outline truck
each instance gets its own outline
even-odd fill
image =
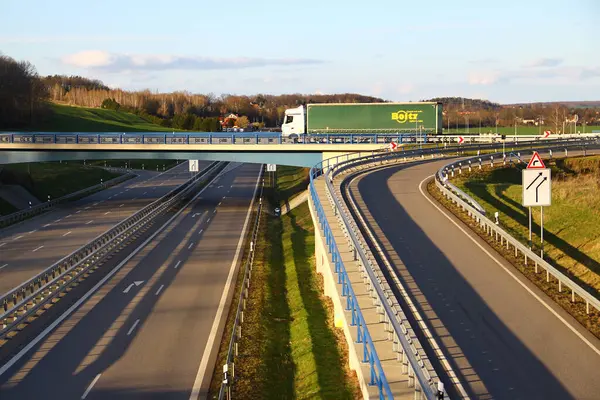
[[[406,103],[339,103],[309,104],[286,110],[284,121],[282,125],[282,136],[295,139],[303,135],[313,135],[343,133],[384,134],[402,133],[437,134],[442,134],[442,104],[437,102],[410,102]]]

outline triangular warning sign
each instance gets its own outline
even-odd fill
[[[526,168],[529,169],[545,169],[546,167],[540,156],[537,151],[534,151],[534,152]]]

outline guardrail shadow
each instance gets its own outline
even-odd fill
[[[154,245],[162,235],[167,235],[154,247],[144,249],[136,256],[137,264],[118,272],[50,335],[37,344],[0,379],[0,399],[65,398],[80,398],[88,386],[99,373],[104,375],[108,386],[117,382],[131,384],[124,379],[120,381],[120,373],[140,383],[139,390],[116,384],[114,389],[98,384],[98,392],[109,398],[126,397],[158,397],[165,392],[164,385],[156,392],[144,386],[154,384],[152,377],[165,377],[175,382],[173,386],[186,386],[186,397],[189,395],[205,344],[197,335],[199,331],[207,338],[213,322],[212,314],[222,293],[221,284],[226,280],[232,257],[236,250],[240,231],[231,228],[232,224],[240,219],[235,213],[223,213],[220,222],[211,228],[212,242],[202,242],[202,251],[188,251],[197,248],[208,227],[214,224],[214,219],[203,223],[203,232],[199,234],[199,219],[185,217],[185,226],[163,232],[152,241]],[[178,285],[181,294],[169,293],[171,303],[163,303],[161,310],[157,308],[158,302],[181,274]],[[213,210],[205,210],[206,204],[198,202],[188,215],[204,210],[212,218]],[[123,293],[128,284],[138,280],[145,281],[143,286],[131,288],[129,293]],[[165,357],[175,360],[171,366],[152,365]],[[142,327],[151,321],[156,332],[142,331]],[[165,345],[163,337],[177,338],[179,342]],[[189,326],[173,324],[189,317]],[[115,370],[108,370],[122,359],[122,364]],[[112,269],[115,265],[104,265],[100,268]],[[125,372],[133,369],[137,371],[132,376]],[[181,342],[189,343],[189,348],[181,347]],[[181,261],[179,268],[175,268],[177,261]],[[216,268],[219,263],[227,267]],[[131,347],[136,338],[136,347]],[[130,351],[129,357],[123,358]]]
[[[442,229],[423,219],[415,220],[416,214],[423,215],[419,205],[426,202],[418,191],[419,181],[411,174],[420,175],[415,171],[405,171],[397,182],[390,181],[399,170],[410,169],[409,165],[378,170],[355,182],[351,190],[363,215],[378,239],[385,255],[393,263],[394,268],[442,349],[470,396],[477,398],[538,398],[569,399],[573,397],[546,366],[515,334],[496,313],[479,293],[488,283],[482,282],[486,275],[472,276],[478,283],[477,289],[463,276],[467,268],[477,268],[478,259],[471,259],[472,267],[460,250],[450,255],[428,236],[437,229]],[[432,350],[422,331],[417,329],[417,333],[428,354],[429,358],[438,371],[443,371],[437,355]],[[392,284],[395,293],[404,309],[409,310],[397,288]],[[406,313],[413,327],[419,326],[410,313]],[[449,257],[453,259],[462,258],[460,269]],[[432,161],[418,163],[415,170]],[[392,192],[392,188],[402,188],[396,193]],[[421,226],[426,226],[429,232],[425,232]],[[440,214],[440,221],[445,221]]]

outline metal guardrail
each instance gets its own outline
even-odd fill
[[[138,175],[130,173],[125,173],[125,174],[103,183],[88,187],[56,199],[41,203],[28,209],[13,213],[0,218],[0,228],[6,227],[15,223],[29,218],[47,211],[53,208],[57,205],[92,193],[118,184]]]
[[[368,164],[380,165],[400,159],[407,161],[409,157],[423,160],[427,154],[433,157],[441,154],[456,155],[464,151],[475,150],[474,146],[455,146],[442,149],[429,149],[406,151],[400,151],[393,153],[378,152],[356,153],[351,156],[339,156],[322,162],[310,169],[310,191],[321,226],[325,234],[329,252],[336,267],[335,271],[338,275],[338,282],[343,285],[343,295],[348,297],[348,309],[352,311],[353,327],[356,323],[359,333],[361,325],[360,310],[356,308],[357,304],[337,247],[314,186],[314,179],[325,173],[329,193],[339,209],[342,209],[342,203],[335,197],[329,174],[337,174],[345,170]],[[362,361],[370,362],[371,372],[371,384],[376,384],[380,392],[380,397],[389,397],[389,385],[369,336],[363,334],[365,356]],[[402,326],[392,323],[395,321],[393,311],[388,303],[389,297],[378,284],[377,278],[369,268],[365,268],[368,272],[372,283],[376,288],[379,299],[379,305],[383,306],[397,338],[401,339],[405,333]],[[422,370],[422,360],[417,360],[414,356],[408,360],[427,398],[433,399],[438,394],[432,387],[427,373]],[[549,141],[544,143],[548,145],[572,147],[582,145],[586,141],[575,139]],[[360,254],[363,247],[356,235],[351,238],[360,260],[363,265],[369,265],[367,254]],[[484,150],[502,149],[505,143],[497,143],[477,147],[478,152]],[[349,218],[345,216],[346,232],[350,235],[352,225]],[[475,207],[463,201],[474,212],[483,217],[481,213],[482,207]],[[400,340],[406,353],[410,356],[410,346]],[[529,145],[532,149],[534,144]]]
[[[0,338],[4,338],[12,329],[54,298],[70,284],[107,256],[118,246],[158,215],[167,210],[194,188],[196,184],[219,168],[221,163],[215,161],[206,169],[202,175],[195,176],[166,195],[148,205],[90,242],[62,259],[30,279],[4,294],[0,298],[2,306]]]
[[[464,199],[463,194],[458,195],[456,186],[448,182],[447,176],[452,173],[451,170],[454,163],[450,163],[439,169],[436,175],[436,185],[441,191],[445,197],[451,200],[462,209],[466,211],[470,217],[476,221],[479,225],[487,234],[509,250],[512,245],[515,252],[515,257],[522,255],[526,267],[533,262],[535,271],[537,274],[540,267],[546,271],[546,282],[550,282],[550,276],[557,280],[559,292],[562,292],[564,286],[571,290],[571,303],[576,301],[576,295],[586,302],[586,313],[590,314],[590,305],[600,312],[600,300],[531,250],[529,247],[522,243],[480,212]],[[600,139],[579,144],[584,148],[591,146],[600,146]],[[538,151],[562,149],[556,147],[552,148],[539,148]],[[494,167],[493,157],[490,161],[490,166]],[[505,165],[505,161],[498,163],[495,165]],[[476,157],[478,162],[480,157]]]
[[[331,260],[335,266],[335,272],[338,277],[338,284],[342,284],[342,294],[347,300],[346,307],[351,313],[351,326],[356,326],[357,332],[357,343],[363,343],[363,354],[362,361],[370,364],[370,384],[378,387],[380,398],[393,399],[393,395],[370,334],[345,268],[331,229],[320,200],[314,185],[314,181],[318,176],[323,167],[328,167],[328,162],[326,160],[310,169],[310,183],[309,190],[321,228],[324,233],[328,250],[331,255]]]
[[[221,400],[227,395],[228,400],[231,398],[231,388],[235,378],[235,358],[238,354],[238,342],[242,335],[242,326],[244,319],[244,313],[247,303],[246,301],[249,295],[250,283],[253,263],[255,255],[255,249],[262,212],[263,205],[262,200],[263,198],[264,178],[263,178],[259,195],[258,196],[259,201],[256,213],[256,217],[251,235],[250,244],[250,251],[243,268],[244,268],[243,279],[234,322],[225,362],[227,366],[227,371],[220,387],[218,399]],[[262,177],[264,165],[261,169],[261,175]],[[256,189],[255,194],[254,198],[256,198]]]

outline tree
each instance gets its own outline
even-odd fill
[[[31,63],[24,61],[19,62],[7,56],[0,55],[0,127],[8,128],[24,126],[31,123],[45,111],[45,105],[44,101],[48,98],[48,89],[40,80],[35,68]]]
[[[564,133],[563,130],[564,123],[566,119],[567,113],[567,108],[562,105],[557,104],[553,108],[549,118],[550,125],[554,127],[554,133]]]
[[[247,128],[249,124],[249,120],[246,116],[242,116],[236,119],[236,125],[241,128]]]

